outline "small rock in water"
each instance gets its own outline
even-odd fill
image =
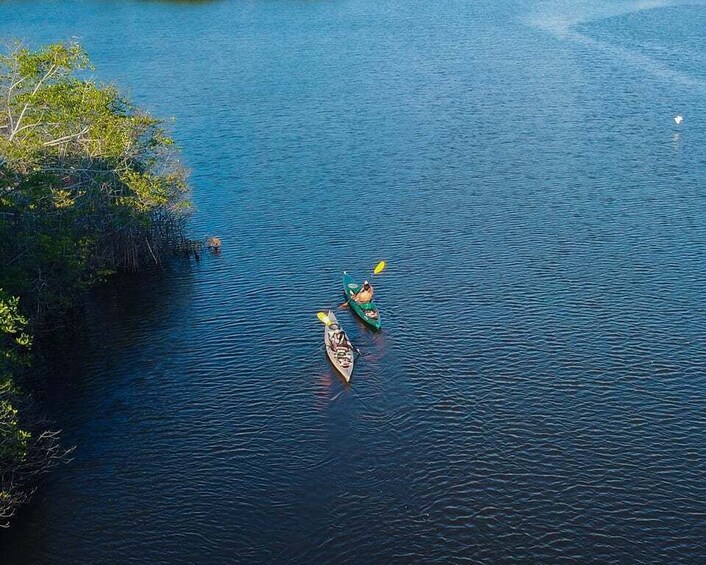
[[[221,248],[221,242],[220,238],[216,237],[212,237],[207,240],[207,247],[213,251],[219,251]]]
[[[675,123],[678,125],[682,123],[683,119],[684,118],[680,115],[676,115],[674,118]]]

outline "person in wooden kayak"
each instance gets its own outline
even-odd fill
[[[342,329],[336,329],[332,335],[331,344],[334,350],[342,347],[347,349],[348,347],[346,336]]]
[[[351,296],[357,303],[362,304],[366,304],[372,302],[374,290],[371,284],[366,280],[363,284],[361,290],[357,293],[351,292]]]

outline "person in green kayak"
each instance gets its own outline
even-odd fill
[[[372,302],[373,297],[374,293],[374,289],[367,280],[365,280],[360,291],[356,293],[351,292],[351,296],[357,303],[362,304],[366,304]]]

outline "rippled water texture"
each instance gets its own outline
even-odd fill
[[[695,563],[706,563],[706,123],[705,6],[675,2],[449,1],[244,1],[196,3],[106,1],[2,2],[0,34],[41,42],[79,36],[95,61],[100,78],[113,80],[158,116],[175,116],[174,133],[193,172],[196,235],[219,235],[224,253],[192,265],[177,264],[158,276],[118,282],[95,293],[83,334],[42,393],[49,412],[77,450],[74,462],[51,476],[0,543],[3,565],[50,563],[455,563],[468,562]],[[339,304],[342,269],[364,277],[381,258],[390,266],[375,282],[385,330],[372,335],[344,310],[338,316],[363,354],[347,388],[324,359],[316,310]],[[679,129],[671,119],[678,112],[686,118]]]

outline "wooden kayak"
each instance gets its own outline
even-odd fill
[[[331,324],[324,327],[324,339],[326,352],[328,357],[335,369],[339,372],[346,382],[349,382],[353,371],[355,359],[353,346],[345,333],[340,326],[333,312],[329,310],[327,314]],[[343,332],[344,340],[342,345],[333,346],[334,333],[339,330]]]
[[[351,276],[344,272],[343,277],[343,287],[345,296],[351,308],[366,324],[375,329],[381,329],[381,319],[380,314],[373,300],[366,304],[360,304],[351,298],[351,292],[359,292],[360,286]]]

